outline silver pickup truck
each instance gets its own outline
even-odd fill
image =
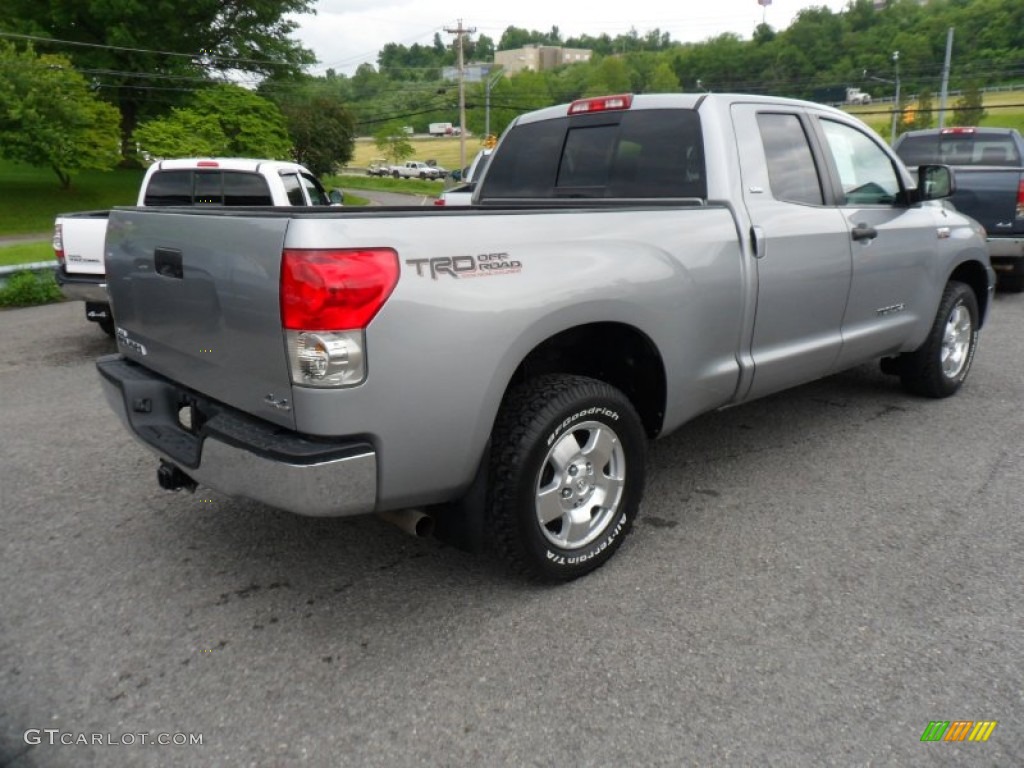
[[[803,102],[752,95],[626,95],[587,99],[522,115],[505,131],[471,206],[329,211],[119,209],[112,212],[105,250],[120,353],[97,361],[105,395],[132,435],[158,455],[161,486],[194,489],[197,483],[306,515],[378,513],[467,546],[488,544],[520,573],[546,580],[569,580],[599,567],[617,550],[636,516],[645,485],[645,439],[670,433],[693,418],[877,359],[912,393],[938,398],[956,393],[968,375],[995,281],[976,222],[932,200],[950,193],[956,182],[946,166],[921,166],[916,180],[870,129],[842,111]]]

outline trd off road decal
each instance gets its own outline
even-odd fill
[[[522,263],[510,257],[506,252],[472,255],[463,255],[451,257],[440,257],[416,259],[407,259],[405,263],[416,269],[417,276],[437,280],[439,275],[446,275],[456,279],[485,277],[518,273],[522,271]]]

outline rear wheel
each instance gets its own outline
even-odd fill
[[[952,281],[945,288],[932,328],[925,342],[915,352],[900,356],[898,362],[902,384],[907,390],[917,394],[936,398],[947,397],[958,391],[968,375],[977,346],[979,327],[979,314],[976,297],[972,289],[963,283]]]
[[[400,178],[400,175],[398,171],[395,171],[391,174],[394,176],[392,177],[396,179]]]
[[[488,529],[496,549],[514,570],[527,576],[548,581],[568,581],[601,567],[615,552],[630,528],[642,498],[645,468],[645,434],[635,409],[622,393],[604,382],[579,376],[549,375],[526,382],[508,395],[498,418],[492,440],[488,510]]]

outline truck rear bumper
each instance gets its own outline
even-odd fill
[[[372,512],[376,505],[377,480],[376,453],[370,442],[358,438],[330,439],[309,438],[262,421],[224,405],[206,399],[116,354],[98,359],[97,365],[106,399],[133,436],[163,460],[175,466],[197,482],[224,493],[248,498],[302,515],[336,517]]]
[[[55,279],[64,297],[70,300],[80,300],[92,303],[100,303],[105,304],[109,303],[105,275],[78,275],[68,274],[64,266],[58,266],[55,271]]]
[[[1024,258],[1024,238],[1014,237],[989,237],[987,243],[989,254],[995,268],[1000,269],[997,263],[1001,265],[1004,270],[1009,268],[1006,264],[1012,264],[1012,260]]]

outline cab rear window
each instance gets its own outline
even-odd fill
[[[570,198],[706,198],[707,190],[700,119],[694,110],[669,109],[610,112],[548,120],[516,126],[493,157],[481,193],[481,199]]]
[[[913,136],[905,136],[894,149],[905,164],[911,167],[935,163],[963,166],[995,166],[1020,167],[1022,163],[1013,139],[1009,135],[970,131],[966,132]]]
[[[153,207],[168,206],[216,205],[233,206],[272,206],[273,202],[267,181],[259,174],[235,171],[201,170],[184,169],[155,172],[150,179],[144,199],[144,205]]]

